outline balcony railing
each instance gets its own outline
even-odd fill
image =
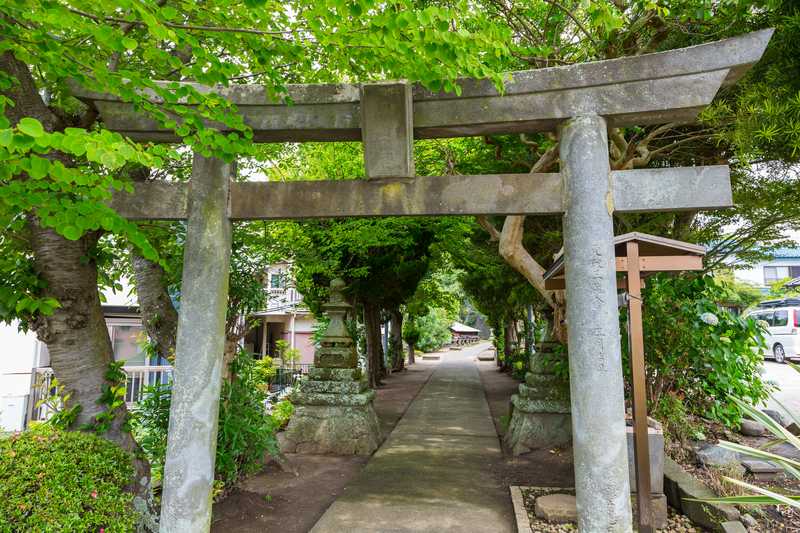
[[[125,402],[129,408],[142,399],[144,387],[159,384],[166,384],[171,380],[173,368],[167,364],[162,366],[126,366],[122,369],[127,375],[127,379],[125,395]],[[34,370],[28,413],[28,421],[38,421],[47,420],[60,405],[53,405],[49,402],[42,402],[57,393],[53,384],[53,370],[49,367],[41,367]]]
[[[127,375],[125,402],[129,408],[141,400],[145,387],[160,384],[167,384],[172,380],[173,367],[166,365],[162,366],[126,366],[122,369]],[[46,420],[57,410],[62,407],[45,400],[52,398],[57,392],[53,384],[53,370],[49,367],[34,368],[34,373],[28,410],[28,421],[41,421]],[[270,382],[270,396],[277,398],[283,397],[288,391],[308,374],[311,364],[289,364],[285,367],[278,368],[275,376]]]

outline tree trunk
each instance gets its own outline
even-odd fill
[[[390,310],[391,321],[390,340],[390,352],[392,355],[392,371],[402,371],[404,368],[404,355],[402,335],[402,329],[403,317],[398,306]]]
[[[168,291],[166,281],[166,274],[160,265],[145,258],[135,249],[131,249],[130,254],[142,322],[151,343],[157,354],[162,358],[172,362],[174,358],[178,319],[178,314],[173,304]]]
[[[366,343],[367,347],[368,375],[369,383],[370,387],[374,388],[382,384],[381,380],[382,374],[381,370],[383,361],[382,341],[380,327],[380,309],[376,304],[368,302],[363,302]]]
[[[411,342],[407,342],[408,350],[408,362],[409,366],[415,364],[415,344]]]
[[[511,360],[513,352],[513,321],[509,318],[504,325],[504,359],[502,365],[502,369],[505,371],[511,367]]]
[[[34,215],[28,215],[27,224],[35,268],[40,278],[46,282],[43,296],[57,299],[60,305],[50,316],[38,316],[32,325],[39,339],[47,345],[51,364],[55,375],[70,396],[70,405],[80,405],[81,409],[73,426],[77,428],[92,421],[105,407],[98,404],[106,378],[106,373],[113,358],[113,352],[100,301],[97,283],[98,275],[97,266],[91,254],[99,238],[100,233],[89,233],[75,241],[67,240],[51,229],[42,227]],[[26,116],[36,118],[48,132],[60,131],[67,125],[44,103],[26,64],[20,61],[9,51],[0,55],[0,69],[17,81],[3,94],[13,100],[14,104],[6,106],[6,115],[13,125]],[[127,488],[148,508],[152,510],[150,487],[150,467],[125,425],[127,411],[124,403],[116,412],[115,420],[102,436],[116,443],[122,448],[133,453],[135,477]],[[72,165],[72,159],[65,154],[54,151],[48,154],[48,158],[60,160],[66,166]]]
[[[47,345],[50,361],[54,374],[70,396],[68,406],[80,405],[80,411],[72,427],[78,428],[91,422],[108,407],[98,403],[110,364],[113,360],[113,351],[100,301],[97,283],[97,267],[91,253],[99,237],[98,233],[90,233],[75,241],[66,240],[51,229],[43,228],[32,215],[28,222],[36,271],[47,285],[43,295],[56,299],[61,305],[49,316],[39,316],[34,325],[38,338]],[[127,489],[150,505],[150,466],[142,457],[141,450],[125,426],[127,411],[124,403],[115,412],[115,420],[102,436],[132,453],[136,477]]]

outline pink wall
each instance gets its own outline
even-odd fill
[[[312,342],[312,337],[311,333],[300,332],[296,332],[295,337],[295,342],[296,348],[300,350],[301,354],[300,363],[305,364],[312,364],[314,360],[314,346]]]

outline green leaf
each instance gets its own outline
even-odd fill
[[[37,119],[30,117],[23,117],[19,122],[17,126],[18,130],[22,133],[34,138],[41,137],[44,133],[44,129],[41,123]]]
[[[123,46],[128,50],[133,50],[137,48],[138,44],[138,42],[134,39],[130,37],[123,37],[122,42]]]
[[[45,177],[49,173],[50,164],[48,160],[40,157],[34,156],[30,156],[30,169],[28,173],[32,179],[40,179]]]
[[[71,225],[68,225],[58,229],[59,233],[67,239],[70,240],[78,240],[82,235],[81,230],[75,226]]]

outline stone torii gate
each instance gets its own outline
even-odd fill
[[[461,80],[462,95],[435,93],[405,82],[288,86],[293,105],[270,99],[263,87],[251,85],[198,89],[217,92],[236,104],[258,142],[363,141],[367,180],[343,181],[232,183],[231,165],[195,154],[190,183],[137,183],[133,196],[121,192],[113,201],[114,208],[129,219],[187,219],[181,311],[178,330],[176,366],[162,502],[162,532],[194,532],[209,530],[232,220],[405,215],[537,215],[563,213],[572,414],[576,490],[581,531],[631,531],[631,523],[612,221],[613,212],[714,209],[732,205],[728,166],[617,171],[609,169],[607,128],[694,119],[722,87],[734,82],[761,57],[773,31],[765,30],[722,41],[650,55],[513,73],[501,96],[488,81]],[[561,173],[415,177],[412,155],[413,139],[550,131],[560,128]],[[179,137],[114,97],[78,89],[76,96],[96,107],[106,127],[143,142],[181,142]]]

